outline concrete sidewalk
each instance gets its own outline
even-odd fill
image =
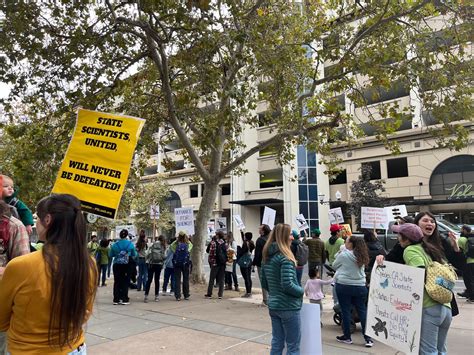
[[[271,338],[271,326],[267,308],[260,305],[261,295],[256,295],[251,299],[242,299],[236,291],[226,291],[224,300],[204,299],[204,287],[192,288],[191,300],[176,302],[174,296],[160,295],[160,302],[143,303],[143,293],[131,289],[129,294],[131,301],[131,305],[112,305],[112,286],[99,288],[94,313],[87,326],[86,342],[89,354],[215,354],[219,353],[236,354],[269,354]],[[397,351],[385,345],[376,342],[373,348],[364,348],[359,324],[357,333],[353,335],[354,345],[339,344],[334,338],[342,333],[340,327],[333,323],[332,299],[328,298],[324,303],[322,338],[324,354],[334,355],[345,354],[375,354],[396,355]],[[474,346],[474,305],[465,303],[461,298],[459,302],[461,314],[454,318],[449,335],[449,354],[470,354]]]

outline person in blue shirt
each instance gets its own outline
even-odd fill
[[[109,252],[109,257],[114,258],[113,263],[114,284],[113,295],[113,304],[117,305],[121,304],[126,305],[130,304],[128,293],[130,278],[130,269],[129,264],[130,258],[137,258],[137,252],[134,245],[128,238],[128,231],[124,229],[120,233],[120,240],[113,244]]]

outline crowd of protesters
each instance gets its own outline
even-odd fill
[[[53,194],[41,200],[36,207],[38,241],[30,243],[29,236],[33,230],[33,214],[17,196],[11,177],[0,175],[0,320],[0,353],[24,353],[77,354],[86,353],[83,327],[91,314],[97,286],[106,286],[113,270],[113,305],[130,305],[129,289],[144,293],[143,302],[148,303],[151,287],[154,282],[154,301],[159,302],[160,296],[173,295],[177,301],[191,299],[189,280],[192,267],[191,253],[193,246],[190,236],[180,230],[171,240],[161,235],[149,242],[143,229],[136,240],[124,228],[115,242],[93,236],[87,242],[85,223],[79,200],[68,194]],[[463,226],[458,240],[452,232],[441,236],[435,216],[428,212],[420,212],[414,217],[400,217],[392,229],[398,236],[398,243],[390,250],[385,250],[375,231],[365,230],[362,237],[345,234],[343,226],[335,224],[329,227],[330,238],[323,242],[319,228],[312,229],[309,236],[303,231],[292,230],[289,224],[278,224],[272,229],[263,223],[258,229],[259,235],[254,243],[252,232],[240,231],[241,241],[236,241],[231,232],[217,231],[206,247],[210,269],[206,298],[212,298],[217,287],[217,299],[223,298],[225,291],[240,292],[238,268],[245,287],[244,298],[252,298],[252,274],[256,270],[262,289],[262,304],[268,308],[272,326],[271,354],[281,354],[286,346],[286,354],[299,354],[301,335],[300,313],[304,294],[313,303],[319,304],[321,313],[325,294],[323,287],[332,284],[334,302],[340,308],[343,333],[335,339],[346,344],[352,344],[351,323],[354,309],[356,309],[366,347],[373,347],[373,340],[366,334],[367,298],[371,270],[387,261],[425,268],[433,262],[450,263],[462,272],[466,290],[458,295],[474,303],[474,236],[469,226]],[[453,293],[450,303],[438,303],[425,290],[421,329],[420,354],[447,354],[447,335],[453,317],[460,313]],[[333,272],[335,277],[323,280],[323,265]],[[303,270],[307,266],[309,279],[302,285]],[[34,307],[29,306],[31,297],[35,300]],[[28,319],[21,316],[28,312]]]

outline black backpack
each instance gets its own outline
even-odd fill
[[[218,265],[225,265],[227,261],[227,250],[225,242],[221,243],[216,242],[216,260]]]
[[[469,234],[467,237],[467,245],[466,243],[467,249],[466,256],[470,258],[474,258],[474,234]]]

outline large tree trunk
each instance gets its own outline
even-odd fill
[[[193,283],[205,283],[206,281],[204,273],[203,258],[205,251],[205,242],[207,238],[207,223],[211,216],[212,210],[213,210],[218,188],[218,182],[210,184],[205,183],[204,193],[201,202],[196,218],[195,229],[195,234],[192,240],[193,245],[192,254],[193,267],[192,272],[191,279]]]

